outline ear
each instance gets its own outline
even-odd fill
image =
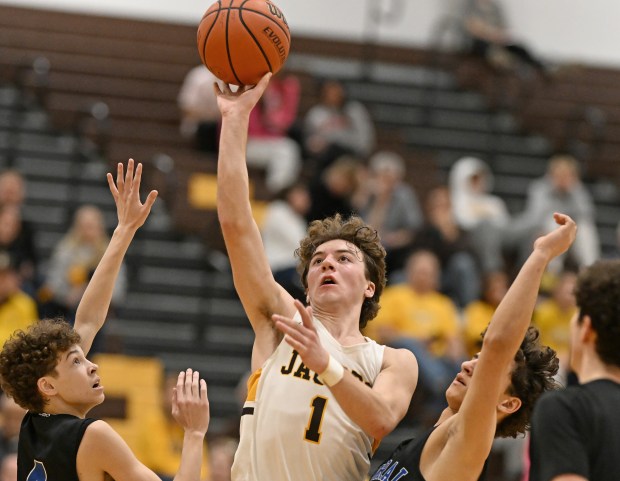
[[[509,415],[515,413],[521,407],[522,403],[520,399],[514,396],[510,396],[497,405],[498,410],[504,414]]]
[[[58,393],[53,380],[50,376],[45,376],[40,378],[39,378],[37,382],[37,386],[40,392],[44,397],[48,398]]]
[[[590,316],[584,315],[582,319],[580,324],[578,324],[580,341],[585,344],[595,344],[596,342],[597,334],[592,327],[592,322]]]
[[[374,296],[375,290],[375,285],[373,282],[369,282],[367,287],[364,292],[364,296],[367,298],[371,298]]]

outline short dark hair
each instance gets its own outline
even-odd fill
[[[558,384],[553,377],[558,373],[559,361],[554,350],[549,347],[540,345],[538,328],[530,326],[514,359],[515,365],[511,374],[511,383],[508,389],[509,394],[521,399],[521,407],[515,412],[503,419],[498,425],[496,431],[496,437],[511,437],[515,438],[520,434],[524,434],[530,427],[531,414],[535,403],[544,392],[559,388]]]
[[[2,390],[15,400],[18,405],[30,411],[38,413],[42,412],[47,402],[39,390],[37,383],[40,378],[54,372],[61,354],[80,342],[80,336],[68,323],[62,320],[45,319],[32,324],[26,331],[18,330],[6,341],[0,353],[0,383]]]
[[[360,217],[354,215],[344,219],[339,213],[331,217],[313,221],[308,228],[307,236],[300,243],[300,247],[295,251],[295,255],[300,259],[298,270],[302,278],[303,286],[307,288],[307,276],[311,259],[318,247],[324,243],[332,240],[341,239],[355,245],[363,254],[367,278],[375,284],[375,291],[373,297],[365,299],[362,306],[359,324],[361,330],[367,323],[377,315],[379,308],[379,300],[386,283],[386,269],[385,260],[386,252],[381,243],[377,231],[364,222]]]
[[[602,260],[583,270],[578,277],[575,292],[576,302],[579,309],[579,322],[581,323],[584,316],[590,316],[593,330],[597,333],[596,351],[602,361],[609,365],[620,366],[620,313],[620,260]]]

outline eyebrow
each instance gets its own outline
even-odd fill
[[[338,253],[348,253],[354,255],[356,255],[355,254],[354,250],[350,249],[337,249],[337,250],[333,252]],[[312,259],[318,255],[324,255],[325,253],[325,251],[315,251],[314,256],[313,254]]]
[[[65,360],[68,359],[71,354],[79,354],[79,350],[77,349],[72,349],[74,350],[70,350],[65,357]]]

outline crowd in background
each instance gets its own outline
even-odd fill
[[[338,213],[359,215],[376,229],[387,252],[388,282],[377,318],[368,325],[365,334],[383,344],[412,350],[420,366],[420,383],[416,395],[425,399],[421,409],[413,412],[409,422],[422,423],[435,418],[444,406],[444,389],[462,362],[479,352],[482,334],[536,237],[551,230],[552,212],[560,211],[571,216],[579,226],[577,240],[567,256],[554,262],[547,272],[533,321],[541,331],[542,342],[556,349],[561,360],[561,380],[567,384],[568,323],[575,311],[573,291],[578,270],[601,256],[592,197],[580,179],[579,161],[566,153],[550,157],[546,174],[529,185],[523,212],[510,212],[502,198],[494,194],[492,165],[472,155],[455,161],[444,183],[431,186],[421,197],[408,179],[414,176],[410,160],[397,151],[380,149],[373,119],[364,104],[348,98],[345,85],[334,77],[317,82],[316,102],[302,115],[300,111],[301,82],[294,73],[285,72],[275,77],[250,119],[247,159],[249,166],[262,170],[271,199],[260,227],[265,249],[276,280],[297,299],[306,299],[296,268],[294,252],[311,221]],[[28,194],[23,177],[15,170],[0,172],[0,342],[40,318],[61,316],[72,322],[80,298],[109,241],[101,209],[85,204],[75,212],[71,227],[57,243],[49,258],[42,259],[35,247],[35,229],[22,218],[21,208]],[[215,77],[201,65],[189,72],[177,98],[182,116],[181,133],[199,150],[217,155],[219,120],[212,87]],[[499,63],[505,55],[514,55],[546,76],[546,67],[523,47],[507,36],[504,16],[489,2],[473,1],[464,24],[472,39],[472,52]],[[145,462],[165,479],[171,478],[178,465],[181,441],[169,412],[169,396],[163,395],[160,412],[149,424],[148,445],[144,450]],[[3,395],[0,399],[0,481],[14,480],[16,438],[24,411]],[[226,481],[236,444],[234,435],[210,441],[204,480]],[[127,272],[122,269],[115,289],[112,306],[121,306],[128,288]],[[105,343],[100,339],[94,350],[106,352]]]

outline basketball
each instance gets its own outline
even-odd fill
[[[290,45],[290,31],[284,15],[276,5],[268,0],[219,0],[209,7],[200,21],[197,33],[197,47],[202,61],[213,74],[224,82],[235,85],[255,85],[268,72],[276,73],[282,68],[288,56]]]

